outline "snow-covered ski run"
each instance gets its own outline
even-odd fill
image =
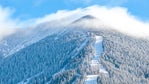
[[[103,50],[102,43],[103,39],[102,36],[95,36],[96,41],[95,42],[94,46],[95,50],[96,50],[95,55],[91,61],[90,60],[90,65],[92,70],[96,70],[96,72],[103,73],[107,74],[108,72],[103,68],[105,67],[101,66],[100,62],[99,64],[99,59],[101,54]],[[84,84],[97,84],[97,82],[98,74],[87,74]]]

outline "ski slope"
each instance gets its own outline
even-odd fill
[[[97,84],[97,79],[98,75],[88,75],[85,81],[85,84]]]
[[[108,72],[103,68],[105,67],[101,66],[100,62],[99,64],[100,56],[103,50],[102,43],[103,39],[102,36],[95,36],[95,42],[94,46],[95,50],[96,50],[95,55],[91,61],[90,60],[90,65],[92,69],[93,70],[97,70],[97,72],[102,73],[103,73],[107,74]],[[97,84],[97,80],[98,74],[90,74],[88,75],[87,75],[84,83],[87,84]]]

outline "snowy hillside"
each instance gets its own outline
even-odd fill
[[[51,35],[57,32],[59,32],[60,29],[56,27],[52,27],[50,26],[55,24],[56,23],[49,22],[47,23],[41,24],[37,26],[32,28],[28,28],[27,30],[23,29],[21,31],[21,29],[19,30],[15,33],[9,36],[8,36],[2,40],[0,40],[0,55],[2,55],[2,57],[6,57],[12,54],[13,54],[21,49],[22,49],[42,39],[49,35]]]
[[[97,78],[99,74],[99,73],[103,73],[108,74],[108,72],[104,69],[100,63],[99,64],[101,54],[103,51],[102,40],[103,40],[101,36],[95,36],[94,39],[95,37],[95,42],[94,46],[95,50],[95,54],[92,59],[89,63],[91,64],[89,64],[90,66],[90,70],[91,68],[89,75],[88,73],[85,80],[85,84],[99,84],[97,82]]]
[[[13,34],[3,39],[0,43],[0,84],[148,84],[149,82],[149,67],[148,69],[149,63],[149,41],[145,39],[141,38],[137,38],[124,34],[113,29],[108,29],[104,24],[100,24],[97,26],[93,23],[96,21],[100,21],[99,23],[103,22],[93,16],[89,15],[84,16],[73,20],[68,24],[59,28],[52,27],[53,23],[48,22],[31,29],[30,32],[24,30],[20,30]],[[54,23],[54,25],[58,25],[59,21],[58,23]],[[97,28],[91,28],[95,26]],[[96,29],[100,26],[101,28]]]

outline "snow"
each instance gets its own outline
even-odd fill
[[[85,84],[97,84],[97,79],[98,75],[89,75],[86,77]]]
[[[99,65],[99,64],[98,60],[91,60],[90,65],[92,66]]]
[[[81,45],[77,50],[78,51],[79,51],[84,48],[84,47],[87,43],[89,41],[88,37]]]
[[[33,28],[30,28],[26,30],[23,29],[19,30],[13,34],[9,36],[4,38],[5,39],[0,40],[0,53],[3,57],[8,58],[6,57],[10,56],[15,53],[22,49],[35,43],[41,40],[42,39],[47,38],[45,37],[50,36],[55,34],[59,34],[60,31],[63,31],[63,28],[58,28],[54,26],[53,28],[53,24],[54,23],[50,22],[47,24],[42,24]]]
[[[100,73],[108,74],[108,73],[101,65],[100,68]]]
[[[72,54],[71,58],[74,58],[79,52],[80,51],[85,47],[89,40],[89,38],[87,36],[86,39],[82,42],[80,46],[75,48],[70,54],[71,56]],[[53,78],[57,76],[56,75],[60,74],[64,72],[66,67],[68,66],[66,64],[60,71],[52,75]],[[60,34],[54,39],[57,40],[58,39],[61,34]],[[51,80],[46,83],[46,84],[50,84]],[[81,75],[79,74],[75,74],[79,76]],[[64,33],[63,32],[63,34],[64,34]]]
[[[28,84],[30,81],[32,79],[39,76],[43,73],[43,71],[29,78],[27,78],[27,79],[20,82],[17,84]]]
[[[100,36],[95,36],[96,39],[95,44],[94,46],[96,50],[96,54],[94,58],[97,60],[99,60],[99,56],[100,56],[103,50],[102,44],[103,38]]]
[[[94,47],[96,51],[94,58],[90,61],[90,65],[93,70],[98,70],[99,73],[103,73],[108,74],[108,72],[103,68],[105,67],[101,66],[100,62],[99,64],[100,56],[103,50],[102,43],[103,39],[102,36],[95,36],[95,42]],[[97,84],[97,80],[98,74],[90,74],[88,75],[87,75],[85,80],[85,84]],[[94,69],[97,68],[99,69]]]
[[[98,43],[101,43],[103,40],[102,36],[95,36],[96,41],[96,45]]]
[[[89,40],[89,38],[86,38],[84,42],[78,47],[74,49],[71,53],[71,55],[74,55],[70,58],[74,58],[74,56],[76,56],[79,52],[80,51],[83,49],[88,42]]]
[[[65,34],[69,32],[66,27],[65,29],[64,29],[57,34],[57,36],[53,39],[56,40],[57,40]]]
[[[104,67],[99,64],[99,61],[100,56],[103,50],[102,43],[103,39],[102,36],[95,36],[96,40],[95,44],[96,54],[94,58],[94,60],[95,58],[97,65],[98,63],[100,67],[100,73],[108,73],[104,68]]]

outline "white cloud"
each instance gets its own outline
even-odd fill
[[[92,15],[96,17],[100,20],[100,24],[98,20],[97,20],[93,22],[92,21],[92,25],[94,22],[94,26],[98,27],[99,29],[101,25],[101,21],[105,26],[109,26],[111,28],[127,34],[129,35],[141,37],[149,37],[149,24],[148,22],[144,22],[139,20],[134,16],[129,13],[126,8],[118,7],[109,8],[102,6],[103,7],[99,6],[92,6],[85,9],[83,9],[81,10],[87,14],[88,14]],[[90,25],[88,22],[87,24],[89,24],[88,26]]]
[[[9,8],[9,7],[4,8],[0,6],[0,40],[4,38],[4,37],[9,35],[15,33],[15,32],[17,29],[26,27],[31,26],[31,25],[33,22],[33,20],[22,21],[18,19],[12,19],[12,17],[11,17],[14,12],[14,10]]]
[[[16,27],[16,22],[10,18],[10,17],[12,13],[12,11],[8,8],[2,8],[0,5],[0,38],[1,40],[3,36],[10,34],[13,32],[14,32],[14,28]]]
[[[126,8],[119,7],[115,7],[111,8],[103,6],[89,6],[91,7],[83,8],[79,8],[75,10],[70,11],[68,10],[61,10],[55,13],[54,13],[47,15],[43,16],[45,17],[31,19],[23,22],[19,20],[15,20],[10,17],[12,13],[9,8],[4,8],[0,7],[0,38],[1,38],[14,32],[17,28],[22,27],[36,26],[36,25],[47,22],[51,22],[49,21],[55,22],[56,25],[52,25],[62,27],[67,25],[79,18],[85,15],[89,15],[88,14],[98,18],[92,21],[85,21],[82,23],[83,22],[79,23],[84,25],[82,26],[91,27],[94,29],[99,29],[103,27],[107,27],[111,29],[114,29],[132,36],[143,37],[149,37],[149,24],[148,22],[144,22],[139,20],[134,16],[129,13]],[[83,24],[86,23],[85,25]]]
[[[106,26],[111,29],[114,29],[123,33],[134,36],[141,37],[149,37],[149,24],[148,22],[144,22],[139,20],[134,16],[129,13],[126,8],[119,7],[115,7],[111,8],[103,6],[98,6],[94,5],[96,6],[92,6],[85,8],[69,11],[64,10],[62,11],[58,11],[57,13],[48,15],[43,18],[37,19],[37,21],[38,23],[45,22],[49,20],[58,20],[62,23],[66,22],[70,23],[74,20],[78,19],[78,18],[88,14],[94,16],[98,18],[98,20],[95,20],[90,23],[92,21],[86,21],[86,26],[88,26],[96,28],[101,28],[103,25]],[[66,20],[61,20],[62,18]]]
[[[89,13],[90,13],[97,17],[106,24],[114,29],[115,29],[121,32],[126,33],[130,35],[142,37],[147,37],[145,36],[149,37],[149,23],[145,22],[147,23],[138,20],[135,16],[131,15],[127,10],[127,9],[119,7],[110,8],[95,6],[87,8],[89,9]]]

